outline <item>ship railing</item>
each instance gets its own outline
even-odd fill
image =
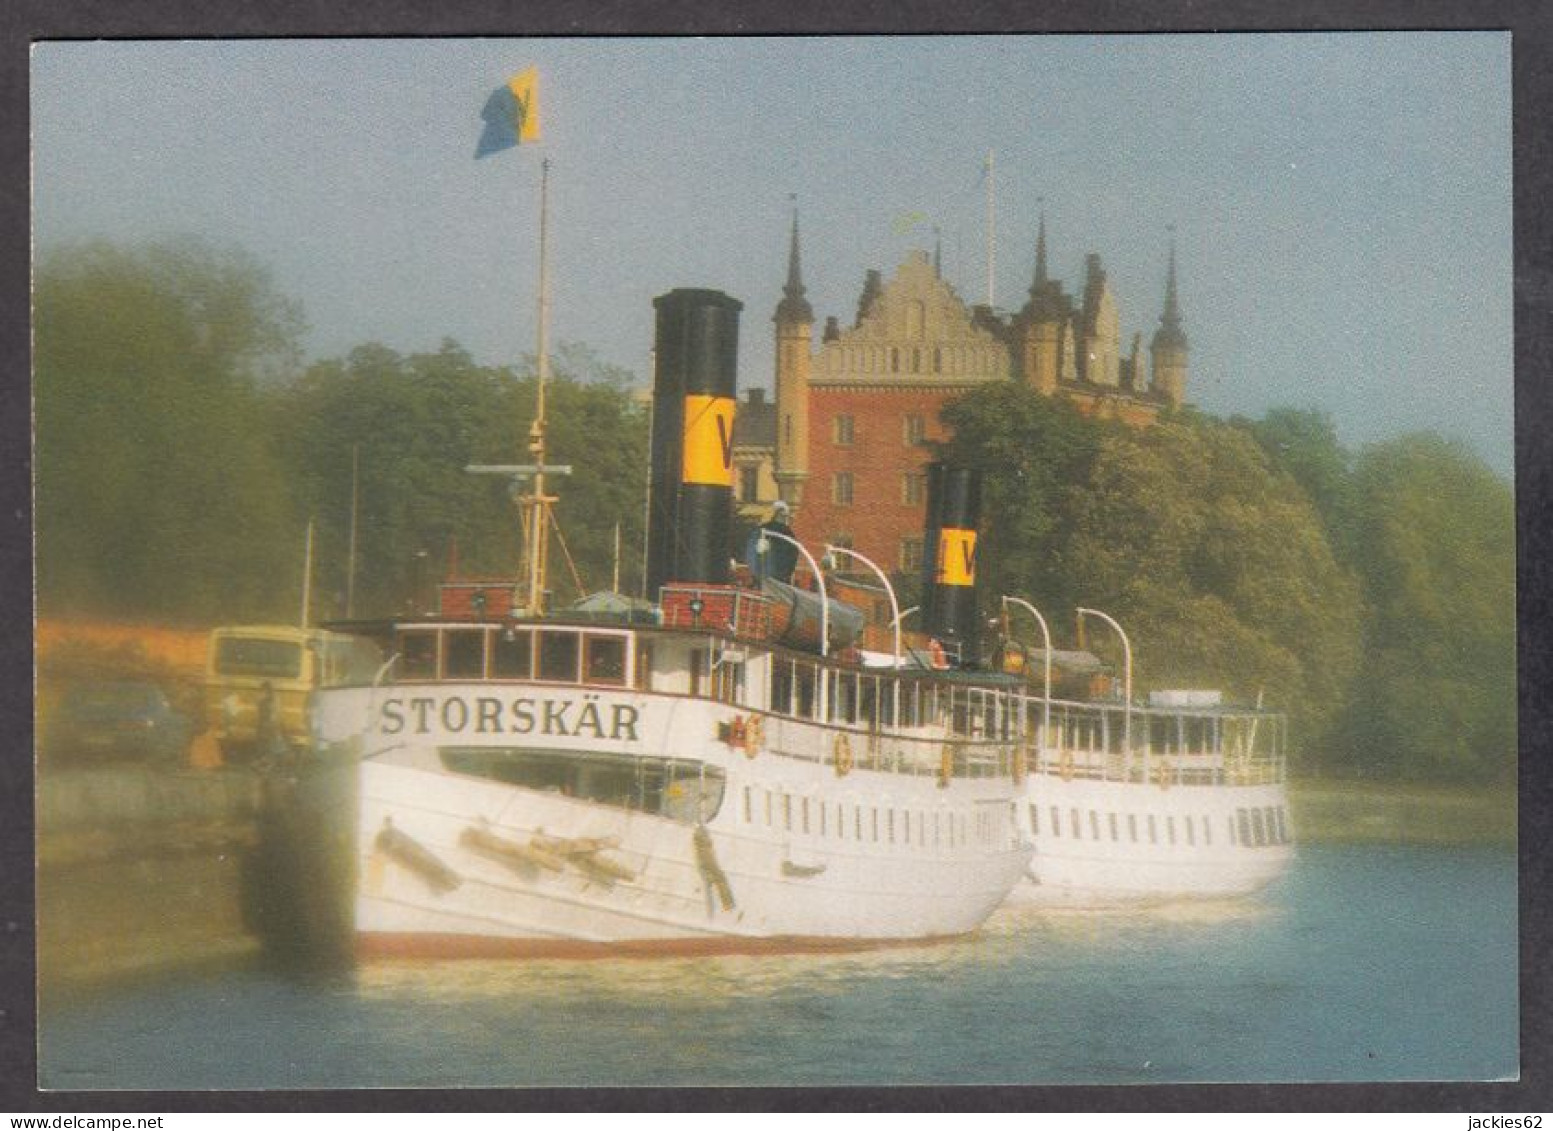
[[[959,736],[946,727],[916,727],[913,733],[895,730],[824,726],[769,714],[764,724],[772,729],[755,755],[767,752],[783,758],[832,766],[840,777],[859,769],[915,777],[935,777],[947,784],[950,780],[1012,778],[1021,764],[1029,765],[1030,752],[1016,740]],[[804,731],[817,732],[823,741],[804,750],[791,740]],[[803,731],[790,731],[795,725]]]
[[[1180,785],[1274,784],[1284,781],[1286,772],[1287,720],[1276,713],[1218,708],[1191,710],[1134,707],[1128,713],[1125,704],[1054,700],[1048,705],[1032,698],[1027,701],[1027,731],[1033,771],[1070,779]]]

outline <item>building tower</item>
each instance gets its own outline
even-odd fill
[[[1071,314],[1068,302],[1059,282],[1048,277],[1046,234],[1043,214],[1039,221],[1034,279],[1029,290],[1029,299],[1021,312],[1022,330],[1020,337],[1020,368],[1025,382],[1044,395],[1053,395],[1057,390],[1063,367],[1064,326]]]
[[[1098,254],[1091,253],[1086,258],[1086,279],[1083,300],[1079,373],[1090,384],[1116,389],[1120,380],[1120,321],[1117,307]]]
[[[813,316],[801,279],[798,214],[795,203],[792,221],[788,278],[774,315],[776,347],[776,406],[778,427],[774,476],[777,482],[779,497],[796,512],[802,503],[804,484],[809,474],[809,389]]]
[[[1175,242],[1172,235],[1170,247],[1164,310],[1160,318],[1160,324],[1151,341],[1152,391],[1174,407],[1180,407],[1184,401],[1188,367],[1188,340],[1182,328],[1177,292]]]

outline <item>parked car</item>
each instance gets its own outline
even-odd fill
[[[190,717],[174,709],[162,687],[150,682],[82,682],[67,688],[57,708],[47,736],[50,755],[60,759],[122,758],[183,759],[194,731]]]

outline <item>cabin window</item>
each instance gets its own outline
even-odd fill
[[[399,670],[403,679],[435,679],[437,671],[438,633],[428,631],[410,631],[402,634],[399,649],[400,653]]]
[[[580,642],[578,634],[571,632],[559,632],[541,631],[539,635],[539,652],[538,679],[542,681],[578,683]]]
[[[1080,814],[1077,808],[1070,809],[1070,827],[1071,835],[1076,839],[1081,839]]]
[[[835,826],[838,839],[845,839],[845,831],[844,808],[842,804],[837,803],[835,810]]]
[[[854,806],[854,839],[861,842],[863,838],[861,811],[860,807]]]
[[[1282,844],[1289,843],[1285,809],[1280,806],[1273,810],[1275,818],[1277,833],[1277,843]]]
[[[827,806],[822,802],[817,802],[818,811],[819,835],[823,837],[827,836]]]
[[[771,827],[773,823],[773,794],[768,789],[765,793],[764,803],[765,826]]]
[[[871,840],[876,843],[879,841],[879,813],[877,807],[871,809]]]
[[[1096,811],[1090,810],[1089,815],[1091,834],[1091,839],[1097,841],[1101,839],[1099,816]]]
[[[584,637],[584,660],[585,682],[620,686],[625,684],[626,658],[626,641],[624,637],[614,636],[598,636],[590,634]]]
[[[1062,834],[1059,810],[1057,806],[1052,806],[1050,811],[1051,815],[1051,827],[1053,836],[1060,838]]]
[[[532,677],[532,633],[526,630],[509,629],[495,634],[491,649],[491,672],[494,677],[507,679],[527,679]]]
[[[486,633],[482,630],[452,630],[444,634],[442,661],[442,678],[447,679],[478,679],[484,676]]]
[[[1172,846],[1176,843],[1175,829],[1173,816],[1167,816],[1166,821],[1167,842]]]
[[[1038,807],[1034,804],[1028,805],[1031,833],[1032,837],[1039,836],[1039,816]]]
[[[895,812],[892,807],[886,811],[887,827],[887,836],[888,842],[893,844],[895,841]]]
[[[794,663],[794,673],[796,678],[797,708],[796,714],[801,717],[814,718],[816,707],[817,671],[815,665]]]
[[[783,793],[782,797],[782,801],[784,828],[788,831],[792,831],[793,824],[792,800],[791,795]]]
[[[753,824],[752,793],[751,787],[746,786],[743,790],[743,802],[744,820],[746,824]]]
[[[1127,818],[1129,837],[1130,842],[1137,843],[1138,838],[1137,831],[1137,822],[1135,814],[1128,814]]]
[[[1108,823],[1110,839],[1113,842],[1117,842],[1119,838],[1118,819],[1116,814],[1113,812],[1108,815]]]
[[[1250,824],[1250,818],[1247,810],[1242,808],[1237,810],[1237,819],[1239,843],[1244,846],[1252,846],[1254,842]]]
[[[1254,807],[1250,812],[1252,835],[1252,840],[1255,846],[1265,846],[1267,842],[1266,831],[1263,818],[1262,810]]]
[[[793,664],[788,661],[773,656],[771,670],[770,697],[770,710],[777,713],[790,714],[793,709]]]
[[[1186,817],[1183,822],[1185,831],[1186,841],[1189,846],[1195,846],[1195,824],[1192,818]]]
[[[480,746],[439,748],[439,758],[450,772],[634,811],[647,812],[687,823],[705,822],[714,818],[724,798],[725,778],[721,769],[688,760],[542,749]]]
[[[1203,842],[1205,846],[1212,846],[1211,821],[1206,815],[1202,818],[1203,836]]]
[[[804,834],[810,833],[810,803],[808,798],[803,798],[801,802],[801,827]]]
[[[1157,832],[1156,819],[1154,814],[1149,814],[1147,820],[1149,844],[1157,844]]]

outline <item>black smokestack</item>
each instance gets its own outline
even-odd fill
[[[666,582],[726,583],[729,579],[730,531],[733,493],[732,434],[737,391],[737,331],[742,303],[718,291],[678,289],[655,299],[656,335],[653,410],[650,518],[648,532],[647,588],[652,597]]]
[[[933,463],[927,469],[927,508],[924,532],[924,565],[922,622],[926,633],[960,655],[963,663],[976,660],[979,625],[976,604],[977,529],[980,515],[981,483],[979,471]]]

